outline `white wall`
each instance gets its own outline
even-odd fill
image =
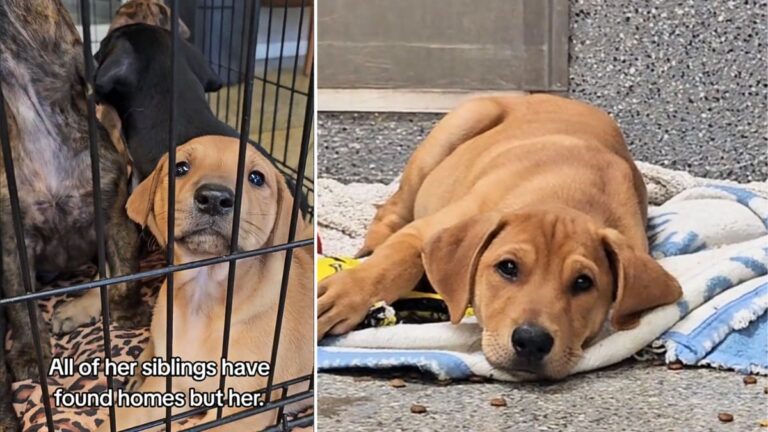
[[[296,54],[297,42],[299,45],[299,56],[306,54],[308,45],[308,36],[311,19],[310,8],[305,9],[301,31],[301,35],[298,35],[299,20],[301,15],[301,8],[288,8],[287,12],[285,42],[283,49],[283,53],[284,57],[292,57]],[[272,24],[269,47],[269,59],[280,57],[282,31],[285,9],[281,7],[277,7],[272,10]],[[262,7],[260,15],[258,42],[256,53],[256,59],[262,59],[266,58],[267,52],[267,45],[268,25],[270,12],[269,8]]]

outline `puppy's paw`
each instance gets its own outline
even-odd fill
[[[136,286],[123,283],[124,284],[115,284],[110,287],[109,297],[111,321],[122,328],[126,328],[135,329],[150,326],[151,320],[152,308],[142,300],[140,288]]]
[[[327,334],[340,335],[353,330],[365,317],[370,308],[377,300],[372,282],[365,277],[356,268],[343,271],[335,274],[320,282],[318,286],[318,340],[323,338]]]
[[[128,378],[125,384],[125,390],[128,392],[135,392],[138,390],[145,380],[145,377],[137,370],[136,374]]]
[[[55,310],[51,320],[52,332],[56,335],[60,335],[69,333],[82,325],[94,323],[98,321],[101,315],[101,304],[98,290],[89,290],[89,292],[62,305]]]
[[[372,225],[366,235],[362,246],[353,257],[356,258],[362,258],[370,256],[374,251],[377,248],[387,240],[395,231],[380,221]]]
[[[125,328],[136,329],[144,327],[148,327],[151,323],[151,313],[152,309],[147,305],[138,305],[134,308],[121,307],[119,310],[112,309],[112,321],[118,324],[119,327]]]

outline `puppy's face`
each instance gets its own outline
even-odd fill
[[[169,7],[157,0],[130,0],[119,7],[110,25],[109,31],[128,25],[133,24],[142,23],[156,26],[171,30],[171,12]],[[190,32],[187,26],[179,19],[179,35],[185,39],[189,38]]]
[[[482,349],[489,362],[524,379],[558,379],[568,375],[581,357],[584,349],[600,332],[610,312],[613,325],[619,329],[634,327],[641,312],[653,307],[675,301],[681,294],[676,281],[646,254],[633,251],[616,231],[598,228],[586,215],[565,209],[553,208],[498,215],[482,215],[445,230],[429,241],[425,249],[425,267],[430,280],[448,304],[453,320],[458,322],[467,303],[472,303],[483,330]]]
[[[127,204],[128,216],[142,225],[146,224],[163,245],[167,244],[168,198],[168,168],[174,169],[176,174],[175,203],[175,248],[183,256],[191,260],[229,254],[233,224],[239,144],[237,139],[207,136],[195,139],[177,148],[175,167],[168,167],[168,157],[163,158],[153,173],[132,194]],[[284,181],[270,162],[251,146],[247,146],[237,250],[252,250],[262,247],[286,242],[292,200]]]

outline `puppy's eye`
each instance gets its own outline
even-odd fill
[[[518,276],[518,269],[517,265],[515,261],[509,260],[504,260],[496,264],[496,269],[499,274],[503,277],[510,280],[515,280]]]
[[[185,175],[189,172],[191,168],[188,162],[184,161],[181,161],[176,164],[175,169],[175,173],[176,177],[180,177]]]
[[[265,177],[264,175],[261,171],[255,170],[249,173],[248,180],[251,184],[261,187],[265,182]]]
[[[593,287],[593,280],[589,276],[581,274],[574,281],[571,288],[573,293],[577,294],[585,292],[589,290]]]

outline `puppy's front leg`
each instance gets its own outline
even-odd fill
[[[393,302],[413,289],[424,274],[424,268],[421,256],[423,242],[437,231],[475,214],[478,207],[476,203],[465,200],[453,204],[430,216],[414,221],[395,233],[376,249],[371,256],[357,267],[337,273],[318,284],[318,339],[322,338],[326,333],[341,334],[351,331],[365,316],[371,306],[378,301]]]
[[[139,242],[138,229],[127,217],[124,206],[127,196],[127,186],[123,185],[124,181],[118,181],[118,186],[110,187],[102,186],[106,198],[110,197],[112,189],[116,189],[116,197],[109,212],[105,229],[106,245],[107,277],[121,276],[138,272],[138,254]],[[140,289],[136,283],[121,283],[108,286],[111,320],[130,328],[135,328],[148,325],[151,317],[151,309],[142,302]],[[101,317],[102,308],[99,289],[91,289],[81,296],[62,305],[55,310],[51,323],[54,334],[66,334],[85,324],[97,322]]]
[[[128,218],[125,208],[128,194],[126,181],[120,176],[117,187],[116,194],[108,217],[106,251],[107,259],[112,275],[117,276],[138,272],[139,236],[138,227]],[[109,292],[111,317],[119,323],[132,328],[148,326],[151,319],[151,308],[142,302],[140,289],[137,283],[124,283],[111,286]]]

